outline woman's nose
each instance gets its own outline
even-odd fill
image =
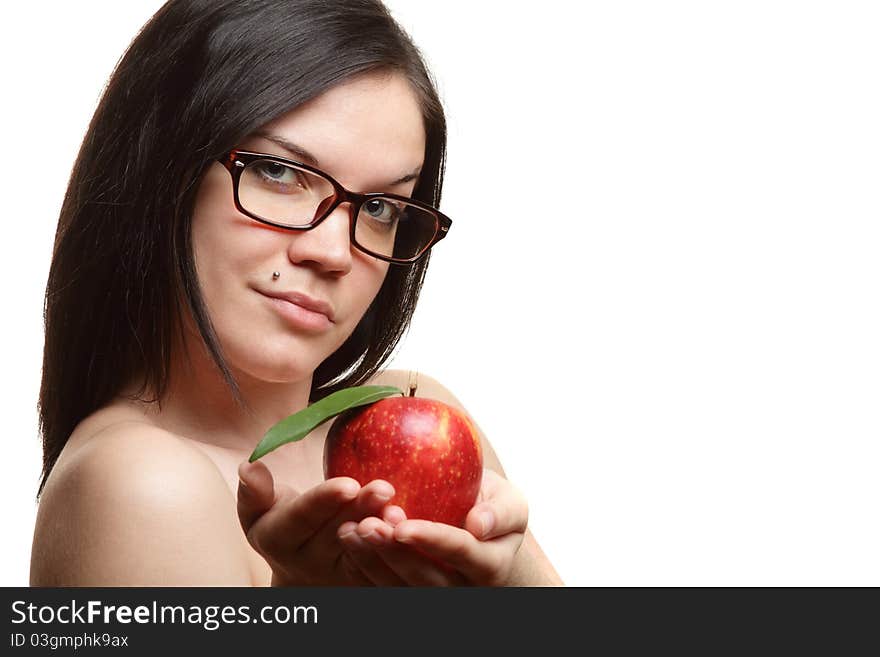
[[[350,234],[351,216],[351,204],[346,202],[336,207],[327,217],[316,226],[306,231],[297,231],[292,234],[289,242],[288,253],[290,259],[294,264],[315,266],[327,272],[347,273],[351,269],[352,261]]]

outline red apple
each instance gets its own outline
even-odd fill
[[[476,501],[482,478],[482,451],[476,428],[464,413],[440,401],[415,397],[389,397],[367,406],[352,409],[338,416],[328,432],[324,450],[324,477],[350,476],[363,485],[374,479],[384,479],[394,486],[396,493],[391,502],[403,508],[408,518],[420,518],[462,527],[468,512]]]

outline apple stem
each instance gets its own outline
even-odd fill
[[[409,379],[409,397],[414,397],[417,389],[418,383],[418,372],[410,370]]]

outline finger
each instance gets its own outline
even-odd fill
[[[462,585],[466,583],[462,576],[414,549],[398,544],[393,538],[393,528],[377,518],[368,518],[357,524],[353,534],[345,537],[347,547],[352,544],[350,551],[354,557],[361,560],[362,567],[368,570],[372,578],[381,573],[383,583],[394,585],[429,586],[447,586]]]
[[[407,519],[404,511],[401,507],[394,505],[386,505],[383,510],[382,519],[391,526],[394,527]]]
[[[343,548],[338,539],[338,530],[340,526],[349,521],[359,521],[369,516],[378,516],[382,514],[382,509],[395,494],[395,490],[391,484],[383,480],[374,480],[361,488],[353,501],[341,507],[337,513],[325,523],[323,527],[303,547],[303,554],[324,558],[328,555],[333,558],[337,557]]]
[[[402,586],[406,583],[392,570],[387,566],[377,553],[377,547],[389,544],[392,540],[393,529],[389,527],[370,527],[363,536],[358,530],[358,523],[351,521],[339,527],[339,542],[344,548],[345,558],[349,559],[360,572],[369,579],[372,584],[379,586]]]
[[[262,462],[257,461],[253,463],[244,462],[238,466],[239,482],[237,497],[237,509],[240,522],[245,534],[249,532],[255,521],[271,507],[275,500],[274,484],[272,474]]]
[[[528,507],[525,497],[508,481],[490,470],[486,470],[482,489],[483,499],[470,510],[466,518],[464,527],[474,536],[482,540],[487,540],[512,533],[524,533],[528,523]]]
[[[511,534],[488,541],[480,541],[468,531],[445,524],[421,520],[408,520],[395,527],[394,534],[395,541],[419,549],[429,556],[448,564],[461,573],[470,581],[478,583],[500,584],[494,581],[495,573],[504,572],[505,563],[516,548],[515,544],[522,541],[522,534]]]
[[[377,516],[381,514],[383,509],[395,494],[395,489],[389,482],[382,480],[373,480],[362,487],[354,501],[339,511],[332,520],[334,533],[339,526],[350,520],[359,521],[369,516]]]
[[[289,555],[292,551],[297,551],[345,505],[356,497],[360,489],[359,484],[353,479],[344,476],[327,480],[297,496],[279,500],[251,527],[251,536],[259,550],[268,553]]]

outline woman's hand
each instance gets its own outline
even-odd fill
[[[300,494],[286,486],[275,487],[272,475],[264,463],[258,462],[239,466],[238,513],[240,522],[250,544],[272,566],[272,586],[315,585],[369,585],[373,583],[354,564],[337,537],[341,525],[362,520],[367,517],[381,515],[383,508],[395,493],[389,482],[377,480],[362,487],[354,479],[343,477],[330,479]]]
[[[386,506],[381,517],[372,517],[344,522],[339,528],[338,536],[351,560],[371,583],[378,585],[446,586],[463,585],[498,586],[507,583],[527,526],[528,510],[526,500],[508,481],[493,471],[485,468],[477,502],[467,516],[464,529],[424,520],[406,519],[403,510],[395,506]]]

